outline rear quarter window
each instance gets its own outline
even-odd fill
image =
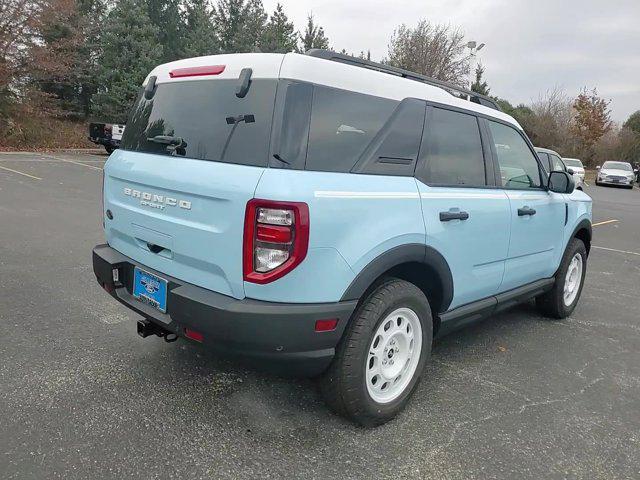
[[[399,103],[393,100],[337,89],[315,85],[314,89],[311,113],[309,137],[306,165],[306,170],[342,172],[349,172],[365,149],[387,121]]]

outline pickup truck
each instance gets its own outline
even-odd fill
[[[92,122],[89,126],[89,140],[94,143],[104,146],[107,153],[111,154],[115,149],[119,148],[125,128],[125,125],[96,122]]]

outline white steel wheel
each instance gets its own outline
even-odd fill
[[[563,295],[563,299],[565,306],[570,306],[575,300],[579,292],[584,268],[583,267],[583,260],[582,256],[578,251],[572,258],[567,269],[564,282]]]
[[[393,311],[380,323],[372,339],[369,349],[365,366],[367,391],[372,400],[381,404],[392,402],[400,396],[411,382],[419,362],[422,349],[422,328],[420,320],[417,314],[409,308],[403,307]]]

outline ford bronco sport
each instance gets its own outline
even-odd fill
[[[377,425],[390,419],[404,407],[419,381],[435,337],[532,297],[547,317],[564,318],[574,310],[582,289],[591,239],[591,201],[564,171],[546,172],[521,127],[489,98],[410,72],[326,51],[311,51],[306,54],[237,54],[192,58],[158,66],[147,77],[129,118],[120,149],[111,155],[104,168],[103,219],[107,243],[93,248],[93,267],[98,281],[108,293],[143,317],[137,324],[140,336],[185,337],[216,350],[286,366],[287,371],[317,377],[329,408],[363,425]]]

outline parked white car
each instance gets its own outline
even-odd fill
[[[579,159],[573,158],[562,158],[563,161],[569,170],[573,171],[574,178],[576,176],[576,183],[578,183],[578,178],[580,179],[580,183],[584,183],[585,175],[585,171],[583,163]]]
[[[556,151],[539,147],[535,147],[535,151],[540,159],[545,170],[548,174],[552,171],[564,171],[572,175],[575,183],[575,188],[578,190],[584,190],[584,168],[582,168],[582,173],[580,176],[576,170],[567,163],[565,159],[560,157],[560,156]],[[582,165],[579,159],[578,162]]]
[[[601,166],[596,167],[598,171],[596,178],[596,185],[620,185],[632,189],[634,184],[635,176],[633,169],[630,163],[626,162],[612,161],[607,161]]]

